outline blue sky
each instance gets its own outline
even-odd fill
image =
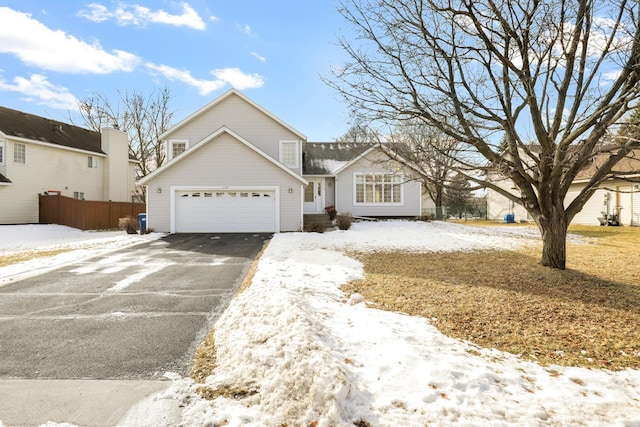
[[[334,0],[302,1],[298,0],[180,1],[161,0],[93,1],[3,0],[0,4],[0,105],[66,122],[78,101],[98,92],[115,101],[118,90],[148,94],[155,88],[169,87],[173,96],[170,107],[175,113],[175,123],[234,86],[259,104],[307,136],[309,141],[331,141],[343,134],[349,127],[347,112],[336,93],[321,81],[320,76],[328,76],[331,67],[339,66],[346,56],[335,42],[345,24],[337,11]]]

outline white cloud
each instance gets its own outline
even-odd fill
[[[88,9],[81,10],[78,15],[87,19],[93,22],[99,23],[111,19],[115,19],[120,26],[131,25],[143,27],[149,23],[158,23],[176,26],[183,26],[199,30],[205,30],[206,24],[194,9],[187,3],[184,2],[179,4],[182,8],[182,14],[178,15],[171,14],[161,9],[157,10],[152,10],[146,7],[139,5],[127,5],[121,4],[112,11],[102,4],[94,3],[89,4]],[[213,21],[216,17],[211,17]]]
[[[617,71],[612,71],[603,73],[601,77],[600,87],[605,87],[609,86],[616,80],[617,80],[620,75],[622,71],[623,70],[615,70]]]
[[[239,30],[243,32],[247,35],[251,35],[252,34],[252,30],[251,26],[247,24],[243,25],[239,24],[236,24],[236,26]]]
[[[241,90],[251,88],[258,88],[264,85],[264,78],[257,74],[247,74],[237,68],[226,68],[222,69],[216,69],[211,73],[220,80],[227,82],[234,87]]]
[[[68,89],[62,86],[54,85],[47,80],[47,77],[39,74],[32,74],[28,79],[21,77],[15,77],[12,84],[8,83],[0,77],[0,90],[20,93],[26,95],[26,99],[31,102],[57,109],[70,109],[75,110],[78,106],[78,101],[76,97],[72,95]]]
[[[252,51],[252,52],[249,53],[261,62],[265,62],[266,60],[266,58],[257,53]]]
[[[165,65],[157,65],[150,62],[145,65],[150,69],[161,74],[168,79],[172,81],[178,81],[186,84],[195,87],[201,95],[206,95],[223,87],[228,84],[238,89],[256,88],[261,87],[264,83],[264,78],[257,74],[247,74],[237,68],[226,68],[213,70],[212,74],[217,78],[214,80],[198,79],[194,78],[188,70],[181,70]]]
[[[89,44],[78,39],[60,30],[53,30],[47,27],[27,14],[5,7],[0,7],[0,53],[11,53],[16,55],[20,60],[29,65],[48,70],[61,72],[106,74],[117,71],[132,71],[140,60],[136,55],[120,50],[114,50],[110,53],[106,51],[97,43]]]

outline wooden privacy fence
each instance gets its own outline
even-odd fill
[[[65,225],[84,230],[90,230],[113,229],[118,228],[119,217],[133,216],[137,221],[138,214],[146,211],[145,203],[116,202],[108,201],[94,201],[80,200],[60,195],[39,195],[39,224],[56,224]]]

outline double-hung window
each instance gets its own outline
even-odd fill
[[[96,157],[94,156],[88,156],[88,167],[91,168],[97,168],[98,166],[98,162]]]
[[[300,144],[299,141],[280,141],[280,162],[289,168],[295,169],[299,167],[299,148]]]
[[[14,163],[19,164],[26,164],[26,145],[21,143],[15,143],[14,146],[13,159]]]
[[[390,174],[355,174],[355,204],[402,204],[402,177]]]
[[[185,152],[189,147],[189,140],[175,140],[169,140],[169,159],[172,159]]]

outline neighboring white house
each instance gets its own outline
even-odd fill
[[[621,225],[640,225],[640,166],[640,150],[636,150],[629,157],[622,160],[616,165],[612,172],[619,175],[624,175],[624,179],[608,179],[603,182],[577,215],[572,220],[571,224],[598,225],[602,222],[598,219],[614,216],[617,223]],[[505,214],[511,213],[515,215],[515,222],[533,220],[521,205],[513,202],[491,189],[486,190],[488,219],[497,220],[503,220]],[[588,166],[580,172],[572,184],[565,198],[565,207],[580,193],[604,157],[596,157]],[[510,180],[496,181],[500,187],[514,191],[513,185]]]
[[[139,181],[147,188],[147,226],[157,231],[170,232],[270,232],[297,231],[303,229],[303,214],[323,213],[328,206],[334,206],[338,211],[364,216],[416,217],[421,215],[421,183],[407,179],[395,161],[380,162],[382,154],[370,146],[335,143],[307,143],[305,136],[233,88],[183,120],[160,137],[166,145],[168,162]]]
[[[104,201],[130,201],[135,189],[135,161],[130,159],[127,136],[124,132],[107,128],[101,133],[45,118],[6,108],[0,106],[0,224],[39,223],[38,194],[53,193],[81,199]]]

